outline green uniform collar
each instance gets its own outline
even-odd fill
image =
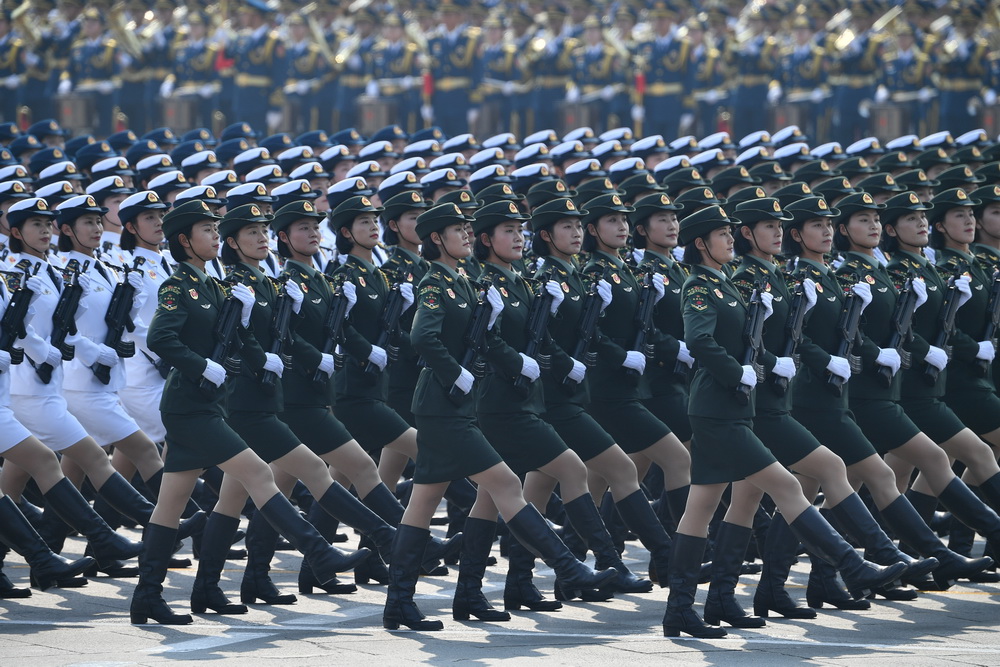
[[[880,271],[884,270],[884,266],[874,257],[855,251],[848,251],[845,255],[845,263],[852,258],[857,260],[866,268],[875,271]]]
[[[779,268],[773,261],[769,261],[748,253],[748,254],[743,255],[742,261],[756,264],[768,275],[778,273]]]
[[[286,266],[291,265],[298,269],[301,272],[309,277],[311,280],[318,272],[314,266],[294,260],[286,260]]]
[[[646,255],[648,255],[657,259],[663,263],[670,269],[676,262],[674,258],[670,256],[660,254],[660,253],[649,250],[644,250],[644,259]]]
[[[719,270],[703,265],[697,265],[698,270],[706,273],[711,276],[713,276],[724,282],[729,282],[730,278],[726,274]]]
[[[186,261],[181,262],[181,266],[185,267],[186,271],[199,281],[205,283],[209,282],[207,274],[193,265]]]
[[[567,272],[571,274],[576,273],[576,267],[573,263],[565,261],[555,257],[549,256],[545,258],[545,264],[551,264],[559,268],[563,268]]]
[[[595,256],[604,257],[608,259],[613,265],[617,269],[621,270],[626,265],[623,259],[619,257],[611,255],[605,252],[597,250],[593,253]]]
[[[487,265],[505,277],[511,283],[515,284],[519,283],[520,275],[511,270],[490,262],[486,262]]]
[[[984,252],[992,255],[1000,259],[1000,250],[989,245],[982,243],[977,242],[970,245],[970,249],[974,254],[976,250],[980,250]]]
[[[922,269],[926,267],[929,263],[928,259],[922,255],[910,252],[909,251],[897,250],[897,254],[905,257]]]
[[[407,249],[400,246],[394,246],[395,252],[402,254],[405,258],[418,265],[425,260],[417,254]]]
[[[824,275],[828,275],[830,271],[829,267],[825,264],[811,259],[799,257],[798,264],[803,264],[810,265],[816,268]]]
[[[434,261],[432,264],[433,267],[437,267],[445,273],[447,277],[451,278],[452,280],[456,280],[460,277],[456,270],[444,263],[439,261]]]
[[[348,255],[346,262],[354,263],[365,269],[369,273],[375,275],[378,271],[378,267],[371,263],[355,255]]]

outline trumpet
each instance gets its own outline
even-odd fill
[[[134,58],[141,58],[143,50],[141,42],[134,32],[129,26],[126,20],[124,3],[117,3],[111,7],[109,15],[109,22],[110,28],[127,53]]]
[[[30,48],[37,46],[41,40],[42,36],[35,22],[29,20],[29,15],[33,9],[32,0],[25,0],[11,12],[11,21]]]
[[[337,56],[332,51],[321,26],[313,15],[318,8],[317,2],[311,2],[302,8],[300,12],[305,18],[314,41],[321,54],[331,66],[338,66]]]

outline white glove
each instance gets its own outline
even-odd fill
[[[173,81],[168,79],[163,81],[160,87],[159,94],[161,98],[170,98],[173,93],[175,85]]]
[[[143,290],[144,282],[142,274],[140,271],[129,271],[127,275],[126,280],[131,287],[138,293]]]
[[[307,80],[303,80],[296,82],[296,94],[303,96],[309,94],[311,87],[311,82]],[[369,83],[375,84],[376,88],[376,97],[377,95],[377,84],[373,81]]]
[[[505,81],[502,87],[502,96],[508,97],[512,96],[516,91],[516,87],[514,81]]]
[[[281,124],[283,119],[283,114],[279,111],[268,111],[265,117],[267,126],[269,131],[277,129]]]
[[[285,292],[287,297],[291,299],[293,303],[292,308],[293,312],[297,314],[300,312],[304,297],[303,293],[297,282],[289,279],[285,284]]]
[[[12,74],[4,79],[4,84],[7,88],[12,90],[17,89],[20,85],[20,78],[17,74]]]
[[[974,97],[967,105],[966,108],[967,114],[970,116],[976,116],[978,111],[978,106],[977,101]]]
[[[781,98],[782,94],[782,89],[780,85],[776,85],[769,88],[767,94],[767,100],[769,104],[774,105],[778,103]]]
[[[62,362],[62,354],[60,350],[50,344],[48,346],[48,350],[46,358],[44,362],[53,367],[59,367]]]
[[[616,93],[614,86],[610,85],[606,85],[601,92],[601,98],[605,101],[611,101],[615,97]]]
[[[244,328],[248,328],[250,324],[250,319],[255,300],[255,296],[252,290],[244,284],[237,284],[232,289],[232,296],[242,304],[241,319],[241,323]]]
[[[893,348],[881,348],[876,359],[876,364],[887,367],[891,370],[892,374],[894,375],[899,371],[901,364],[901,359],[899,353]]]
[[[580,92],[578,86],[573,85],[567,90],[565,98],[567,103],[573,104],[578,102],[580,97]]]
[[[317,368],[329,376],[333,375],[335,368],[335,360],[332,354],[321,354],[321,360]]]
[[[923,103],[929,103],[933,99],[934,95],[934,90],[929,87],[923,87],[918,93],[918,100]]]
[[[651,285],[656,292],[656,296],[654,301],[654,305],[658,303],[665,296],[665,284],[663,280],[663,276],[659,274],[655,274],[651,282]]]
[[[368,360],[378,366],[379,370],[384,370],[387,364],[388,359],[386,350],[378,346],[373,345],[368,357]]]
[[[740,381],[740,385],[745,385],[751,388],[755,387],[757,383],[757,374],[752,365],[744,365],[742,368],[742,375]]]
[[[71,92],[73,85],[71,80],[67,79],[62,79],[58,85],[57,90],[58,95],[65,95]]]
[[[544,288],[547,293],[552,296],[552,302],[550,308],[551,315],[555,315],[564,299],[564,294],[560,284],[553,280],[549,280],[545,285]]]
[[[695,119],[693,113],[685,113],[681,115],[679,123],[679,127],[682,132],[685,132],[690,129],[693,125]]]
[[[677,355],[677,361],[682,362],[690,368],[692,368],[695,360],[690,353],[686,344],[682,339],[679,343],[679,349]]]
[[[107,95],[111,94],[114,90],[114,86],[113,82],[109,81],[102,81],[97,84],[96,88],[99,93],[103,95]]]
[[[791,357],[778,357],[775,365],[772,370],[773,374],[790,380],[795,376],[796,372],[794,361]]]
[[[577,384],[582,383],[585,377],[586,369],[585,365],[575,359],[572,359],[574,365],[566,377]]]
[[[862,282],[860,282],[852,286],[852,292],[857,296],[862,299],[863,304],[862,307],[862,313],[872,301],[872,297],[871,288],[869,284]]]
[[[815,104],[821,103],[825,98],[825,94],[822,88],[816,88],[811,91],[810,96],[810,101]]]
[[[916,296],[916,302],[914,310],[919,309],[928,300],[926,284],[923,279],[917,279],[912,282],[914,292]]]
[[[976,359],[984,360],[991,363],[994,359],[996,354],[996,350],[992,341],[978,341],[979,350],[976,355]]]
[[[78,286],[82,289],[82,296],[85,297],[91,293],[92,289],[92,282],[89,276],[84,273],[82,273],[77,276],[77,282]]]
[[[25,64],[29,67],[35,67],[41,62],[41,58],[35,53],[31,51],[27,51],[24,55],[24,60]]]
[[[943,371],[947,365],[949,360],[946,351],[940,348],[932,345],[925,356],[924,361],[938,370]]]
[[[875,92],[874,101],[879,104],[886,102],[890,96],[889,92],[885,86],[879,86]]]
[[[985,106],[993,106],[997,101],[997,94],[993,89],[988,89],[982,94],[983,102]]]
[[[0,350],[0,373],[8,372],[11,365],[11,357],[9,353],[4,350]]]
[[[773,313],[773,296],[771,293],[762,291],[760,294],[761,302],[765,310],[764,320],[768,319]]]
[[[602,312],[612,303],[613,297],[613,289],[611,285],[608,281],[602,279],[598,282],[597,293],[602,302],[602,306],[601,310]]]
[[[630,112],[631,118],[634,121],[638,122],[644,120],[645,114],[645,108],[641,105],[633,105]]]
[[[713,105],[717,103],[721,96],[719,92],[715,89],[709,89],[704,95],[704,102],[709,105]]]
[[[348,67],[353,70],[360,70],[363,66],[363,61],[360,55],[356,53],[348,58],[347,63]]]
[[[540,376],[540,369],[538,363],[531,357],[523,353],[519,353],[522,360],[522,367],[519,373],[533,382]]]
[[[420,113],[421,117],[424,121],[429,123],[433,121],[434,115],[434,110],[431,105],[423,104],[420,109]]]
[[[265,362],[262,370],[275,373],[281,379],[284,369],[284,364],[278,355],[267,352],[265,354]]]
[[[857,112],[860,117],[866,119],[870,118],[871,111],[869,101],[865,100],[858,105]]]
[[[817,294],[815,282],[811,279],[806,278],[802,283],[803,287],[803,294],[806,301],[805,312],[807,312],[815,306],[817,301]]]
[[[849,361],[846,358],[837,356],[832,356],[826,367],[827,370],[834,375],[841,378],[845,383],[849,380],[852,374]]]
[[[345,313],[345,318],[347,317],[357,301],[357,293],[356,286],[350,282],[346,282],[343,286],[343,294],[348,303]]]
[[[400,85],[404,90],[408,90],[414,87],[415,81],[414,77],[408,75],[402,78]]]
[[[33,296],[29,302],[33,304],[44,292],[47,288],[47,282],[37,275],[32,276],[28,277],[25,283],[25,288],[32,292]]]
[[[464,368],[462,368],[459,377],[455,380],[454,384],[463,394],[468,395],[472,390],[474,383],[474,377],[471,372]]]
[[[971,284],[971,277],[963,275],[956,279],[955,284],[957,290],[959,294],[958,298],[959,302],[958,306],[959,308],[966,304],[972,297]]]
[[[97,363],[109,367],[115,367],[119,362],[119,357],[116,351],[112,348],[104,344],[100,344],[98,347],[98,352]]]
[[[213,97],[217,92],[215,87],[211,84],[205,84],[198,89],[198,95],[204,99],[209,99]]]
[[[371,80],[366,84],[365,91],[365,95],[372,98],[378,98],[380,90],[377,81]]]
[[[222,366],[210,359],[206,359],[206,367],[203,371],[202,376],[217,387],[221,387],[226,378],[226,372]]]
[[[495,324],[497,319],[504,308],[504,304],[502,296],[495,286],[491,285],[486,295],[486,298],[491,308],[491,312],[488,324],[488,330],[492,330]]]
[[[626,354],[626,358],[622,364],[623,368],[631,369],[637,371],[640,375],[644,373],[647,359],[646,359],[645,355],[637,351],[629,350]]]
[[[469,108],[466,115],[467,125],[471,126],[475,125],[480,115],[480,112],[478,108]]]
[[[404,312],[413,306],[415,299],[413,289],[413,284],[408,282],[400,284],[400,292],[405,304],[404,305],[401,312]]]

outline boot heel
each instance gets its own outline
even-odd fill
[[[198,603],[198,604],[191,602],[191,609],[192,613],[198,614],[202,614],[206,612],[207,606],[203,603]]]
[[[457,611],[453,610],[453,619],[457,621],[467,621],[470,619],[470,615],[468,611]]]
[[[147,624],[148,620],[148,616],[134,612],[130,612],[130,620],[131,624],[136,625],[142,625]]]
[[[680,629],[674,627],[670,627],[664,626],[663,629],[663,637],[680,637]]]
[[[302,584],[300,583],[298,587],[299,593],[308,595],[313,593],[313,586],[310,584]]]
[[[383,619],[383,627],[388,630],[399,630],[400,625],[399,621],[395,620],[389,620]]]

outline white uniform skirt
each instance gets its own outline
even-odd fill
[[[38,396],[17,394],[11,396],[11,407],[17,420],[48,447],[54,451],[60,451],[79,442],[89,435],[76,418],[69,412],[65,398],[57,394]]]
[[[16,445],[28,438],[31,434],[15,417],[10,408],[6,406],[0,406],[0,454],[2,454]]]
[[[135,386],[127,386],[119,392],[120,399],[128,413],[135,421],[146,435],[155,443],[165,442],[166,430],[162,422],[159,406],[165,384],[161,382],[153,385]]]
[[[128,414],[115,392],[63,390],[64,396],[70,412],[90,435],[103,447],[119,441],[140,430],[136,422]]]

